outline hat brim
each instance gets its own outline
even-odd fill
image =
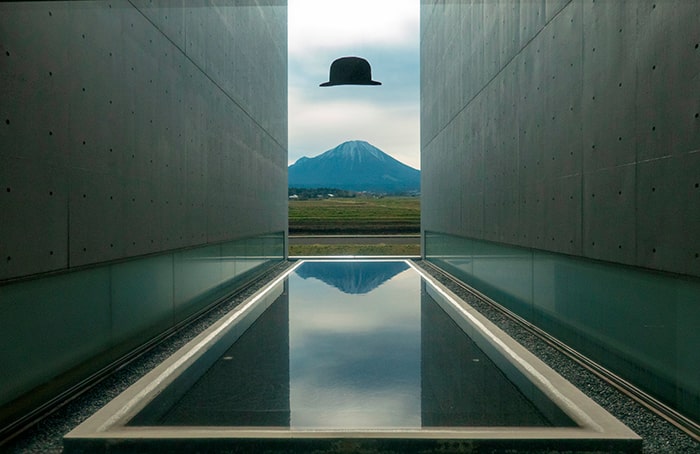
[[[324,83],[322,83],[318,86],[323,87],[333,86],[344,85],[382,85],[382,83],[381,82],[370,80],[372,81],[362,82],[333,82],[329,81]]]

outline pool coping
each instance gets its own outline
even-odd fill
[[[406,258],[383,257],[379,259],[348,257],[330,259],[316,257],[298,261],[168,358],[64,437],[66,452],[95,452],[101,450],[112,452],[120,445],[126,450],[139,442],[153,450],[164,443],[202,443],[213,446],[223,442],[235,442],[242,448],[259,449],[262,443],[266,449],[288,449],[290,445],[306,446],[310,442],[314,443],[313,448],[333,451],[347,449],[346,445],[376,448],[405,451],[407,442],[419,449],[444,449],[448,446],[460,451],[465,443],[469,446],[516,446],[522,449],[555,449],[597,451],[640,452],[641,438],[447,288]],[[284,280],[306,261],[344,261],[404,261],[424,280],[426,289],[470,337],[477,331],[489,342],[486,347],[509,359],[512,365],[573,420],[579,427],[492,427],[365,429],[359,430],[226,427],[127,427],[128,422],[212,345],[233,329],[243,332],[284,290]]]

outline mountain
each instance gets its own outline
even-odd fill
[[[304,279],[315,278],[348,294],[363,294],[368,293],[410,267],[404,262],[351,262],[342,267],[334,267],[322,262],[306,262],[297,269],[296,273]]]
[[[290,187],[306,188],[327,187],[356,191],[364,191],[388,193],[420,191],[420,171],[406,165],[397,160],[365,141],[348,141],[313,158],[302,157],[289,167],[288,178]]]

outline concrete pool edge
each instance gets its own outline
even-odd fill
[[[570,401],[568,414],[579,412],[574,418],[580,427],[564,428],[505,427],[501,428],[467,427],[461,428],[369,430],[304,430],[284,428],[180,427],[127,427],[127,422],[172,381],[173,377],[186,368],[204,351],[218,340],[221,333],[246,314],[256,312],[248,318],[250,325],[279,294],[279,287],[288,276],[305,261],[300,260],[221,319],[64,437],[65,452],[92,452],[104,450],[114,451],[119,445],[127,451],[137,445],[141,448],[155,450],[164,443],[175,443],[184,450],[186,446],[210,446],[228,442],[243,449],[250,444],[252,451],[263,446],[267,449],[287,449],[291,446],[301,449],[312,442],[314,449],[334,450],[339,446],[349,443],[366,448],[378,443],[385,449],[395,449],[399,452],[407,451],[404,442],[415,443],[416,449],[443,449],[449,445],[459,451],[464,443],[470,446],[516,446],[520,449],[555,449],[615,452],[635,452],[641,450],[641,438],[551,370],[539,378],[540,382],[549,382],[557,389],[565,383],[580,395],[568,389],[564,394]],[[472,314],[465,308],[471,320],[500,342],[500,347],[513,357],[513,353],[524,361],[520,371],[536,377],[541,367],[548,368],[519,344],[478,314]],[[408,260],[385,258],[379,261],[404,261],[456,308],[468,305]],[[528,369],[529,360],[537,365],[532,370]]]
[[[64,439],[87,433],[99,434],[108,433],[115,427],[125,424],[151,400],[169,385],[181,373],[205,353],[207,347],[215,343],[224,335],[226,330],[237,322],[245,321],[240,327],[242,332],[274,301],[281,291],[280,287],[287,276],[302,263],[300,262],[290,267],[229,312],[223,317],[191,340],[160,364],[116,397],[64,437]],[[245,316],[252,313],[252,317]]]
[[[639,436],[551,368],[471,306],[431,276],[414,264],[409,262],[410,266],[420,274],[424,281],[429,282],[449,306],[444,305],[442,301],[436,300],[461,328],[483,349],[490,353],[494,350],[503,356],[511,359],[511,364],[517,368],[519,372],[528,377],[532,383],[563,411],[580,426],[576,429],[605,438],[642,439]],[[480,335],[474,335],[474,324],[478,327]],[[459,313],[463,318],[455,317],[455,313]],[[470,319],[473,324],[467,324],[466,319]],[[490,344],[485,346],[484,339]],[[542,429],[549,431],[554,429]]]

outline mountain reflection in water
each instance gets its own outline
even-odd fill
[[[497,426],[548,426],[552,424],[521,392],[427,292],[419,274],[405,261],[348,262],[337,260],[305,263],[288,276],[287,289],[234,342],[222,340],[210,357],[204,355],[134,418],[128,425],[263,427],[267,426],[317,430],[324,429],[356,430],[390,428]]]
[[[296,273],[304,279],[315,278],[348,294],[365,294],[372,291],[409,267],[405,262],[348,262],[340,266],[331,266],[326,262],[307,262],[297,269]]]

